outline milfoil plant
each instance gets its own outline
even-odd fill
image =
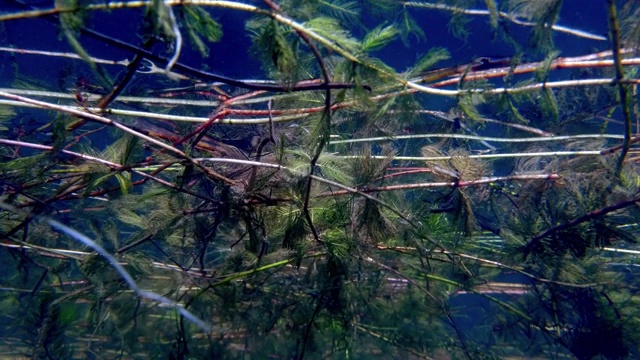
[[[71,358],[357,358],[368,359],[595,358],[618,359],[640,357],[640,300],[637,280],[640,185],[638,99],[640,6],[635,0],[590,2],[575,15],[584,16],[596,6],[607,34],[563,25],[570,2],[555,0],[348,1],[344,0],[260,1],[176,0],[57,0],[51,5],[9,0],[0,7],[0,83],[0,243],[3,274],[0,294],[3,356],[50,359]],[[592,49],[577,54],[562,48],[560,42]],[[483,53],[498,45],[507,56]],[[45,45],[35,34],[54,39]]]

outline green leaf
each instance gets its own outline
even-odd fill
[[[362,42],[363,52],[375,51],[381,49],[395,39],[400,32],[392,25],[384,27],[381,25],[374,29],[366,35]]]
[[[358,54],[362,50],[362,45],[347,31],[342,28],[336,19],[325,17],[318,17],[304,23],[304,26],[310,30],[332,41],[345,50],[354,54]]]
[[[1,123],[7,122],[13,119],[16,115],[16,113],[13,107],[5,106],[0,106],[0,131],[7,131],[8,127],[5,126]]]
[[[392,77],[396,75],[395,69],[389,66],[378,58],[370,57],[360,59],[361,63],[368,68],[374,71],[375,75],[379,77],[378,81],[392,80]],[[379,82],[378,85],[382,85]]]
[[[300,70],[297,46],[297,38],[293,38],[291,30],[270,19],[260,19],[247,23],[247,28],[252,34],[253,43],[252,50],[256,57],[262,61],[263,65],[268,72],[275,72],[274,76],[287,83],[294,83],[300,76]]]
[[[628,1],[622,8],[620,11],[620,29],[622,42],[627,47],[637,48],[640,44],[640,21],[638,20],[640,17],[640,7],[637,1]]]
[[[333,154],[326,153],[322,153],[318,160],[317,164],[323,177],[330,179],[345,185],[350,185],[353,179],[348,171],[347,165],[343,159],[337,157]]]
[[[43,168],[42,163],[46,163],[46,162],[50,154],[43,153],[25,157],[19,157],[9,161],[0,162],[0,173],[3,177],[3,179],[9,178],[16,182],[23,181],[33,181],[33,179],[39,177],[46,168]]]
[[[542,89],[542,95],[540,99],[540,105],[541,109],[545,115],[554,119],[559,119],[559,110],[557,101],[554,91],[546,87]]]
[[[507,98],[508,105],[511,112],[518,121],[524,124],[528,124],[529,122],[520,112],[516,106],[510,98],[508,100]]]
[[[550,50],[553,46],[552,30],[551,25],[555,24],[559,17],[562,6],[562,0],[513,0],[509,2],[510,11],[510,15],[532,21],[536,24],[532,33],[531,41],[533,46],[543,52]]]
[[[163,0],[152,0],[148,5],[146,9],[146,14],[145,14],[150,26],[149,30],[153,32],[153,35],[161,38],[166,42],[172,42],[176,35],[173,26],[173,22],[171,18],[169,5],[165,4]]]
[[[117,216],[119,220],[126,224],[137,227],[143,229],[145,228],[145,219],[131,210],[125,208],[121,208],[116,212],[116,216]]]
[[[219,42],[223,34],[221,25],[211,18],[210,14],[200,7],[194,6],[183,6],[182,9],[183,9],[182,13],[184,17],[183,23],[187,31],[188,36],[195,45],[199,51],[204,57],[208,57],[209,53],[209,48],[202,39],[203,38],[210,42]]]
[[[554,59],[556,59],[560,53],[559,51],[553,51],[546,55],[541,67],[536,71],[536,80],[539,82],[546,82],[549,74],[551,65]]]
[[[478,110],[476,106],[484,102],[484,99],[480,96],[476,94],[465,94],[460,97],[458,103],[459,108],[462,110],[465,115],[472,119],[479,119],[483,117]]]
[[[448,30],[454,37],[465,40],[468,38],[469,34],[468,30],[471,19],[463,14],[456,11],[451,18],[448,24]]]
[[[325,243],[328,253],[335,257],[339,259],[343,259],[347,258],[352,255],[350,251],[351,247],[351,243],[350,239],[346,237],[344,230],[340,229],[331,229],[325,233],[323,239]]]
[[[496,2],[493,0],[485,0],[486,5],[490,15],[490,23],[492,28],[495,29],[498,27],[499,19],[499,14],[497,8]]]
[[[120,189],[123,195],[127,195],[129,191],[133,186],[130,173],[125,171],[125,172],[116,173],[115,176],[120,186]]]
[[[82,12],[77,0],[56,0],[56,7],[60,9],[75,9],[72,11],[64,11],[59,15],[59,19],[62,33],[65,37],[70,45],[77,54],[92,67],[92,69],[96,70],[96,64],[88,53],[77,39],[78,33],[78,29],[84,26],[84,12]]]
[[[99,173],[92,173],[85,176],[89,177],[93,178],[89,185],[86,189],[84,194],[87,195],[93,190],[101,184],[109,179],[115,175],[112,173],[108,173],[98,177]]]
[[[423,56],[418,61],[414,67],[409,71],[409,77],[413,77],[418,75],[424,71],[429,69],[433,67],[439,61],[447,60],[451,57],[449,53],[446,49],[437,47],[435,48],[431,48],[428,53]]]
[[[358,1],[335,0],[331,1],[325,0],[321,0],[319,3],[319,10],[323,13],[331,17],[335,18],[344,23],[351,24],[357,24],[360,19],[360,5]]]
[[[415,21],[406,8],[403,11],[400,19],[397,26],[400,36],[403,42],[407,46],[409,46],[409,36],[413,35],[419,40],[425,40],[426,36],[424,32],[417,22]]]
[[[286,219],[286,228],[284,232],[283,237],[282,244],[284,248],[291,249],[295,249],[298,244],[304,239],[308,232],[304,218],[298,215],[299,212],[294,212],[296,213],[290,211],[288,215],[284,215],[283,219]]]
[[[137,155],[139,155],[138,147],[139,139],[129,134],[125,134],[120,137],[103,151],[101,157],[105,159],[122,165],[126,165],[137,161]]]

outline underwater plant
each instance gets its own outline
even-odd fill
[[[537,358],[620,359],[640,357],[640,303],[638,275],[640,196],[638,80],[640,29],[640,4],[632,0],[594,2],[593,8],[562,0],[449,1],[341,0],[224,1],[220,0],[57,0],[53,3],[7,0],[0,7],[0,225],[2,356],[41,359],[82,358],[424,358],[428,359]],[[588,17],[592,23],[568,26]]]

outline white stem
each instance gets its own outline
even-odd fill
[[[520,153],[490,154],[469,155],[466,157],[473,159],[485,159],[508,158],[531,157],[558,156],[601,156],[601,151],[556,151],[554,152],[542,152]],[[394,156],[390,157],[386,156],[368,156],[367,158],[382,160],[405,161],[446,161],[451,160],[454,156],[423,157],[399,156]],[[364,156],[354,155],[343,155],[335,157],[346,159],[360,159]]]
[[[568,140],[589,139],[615,139],[617,140],[624,139],[624,135],[604,134],[586,134],[562,136],[547,136],[539,137],[517,138],[504,138],[488,137],[459,134],[417,134],[415,135],[404,135],[381,137],[362,138],[358,139],[335,140],[330,143],[333,145],[340,144],[366,142],[389,141],[428,138],[443,138],[462,139],[483,141],[512,143],[535,142],[560,141]]]

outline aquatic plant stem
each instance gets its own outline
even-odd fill
[[[0,15],[0,21],[5,21],[55,15],[62,13],[75,11],[78,9],[57,7],[49,9],[41,9]],[[489,11],[481,9],[469,9],[441,4],[433,4],[422,2],[403,2],[402,5],[407,7],[426,8],[451,11],[455,13],[471,15],[480,15],[484,16],[489,15]],[[86,10],[114,10],[124,8],[138,8],[148,5],[149,1],[111,1],[107,2],[82,6]],[[206,6],[208,5],[226,7],[240,10],[253,11],[254,7],[240,3],[229,1],[201,0],[183,0],[183,4],[194,4]],[[555,31],[562,32],[578,37],[601,41],[605,41],[606,37],[581,30],[555,24],[550,28]],[[530,22],[524,21],[516,17],[504,12],[499,12],[500,16],[519,25],[526,26],[535,26],[535,24]],[[176,5],[178,0],[165,1],[166,4]]]
[[[608,214],[608,213],[628,207],[640,202],[640,196],[628,200],[622,201],[612,205],[592,211],[582,216],[548,229],[533,237],[524,245],[523,249],[524,255],[522,256],[526,259],[533,250],[533,247],[540,243],[545,238],[556,233],[578,225],[585,222],[602,217]]]
[[[175,71],[194,78],[221,82],[229,85],[252,90],[264,90],[276,92],[291,92],[317,90],[322,90],[326,88],[345,89],[354,88],[354,84],[339,83],[333,84],[316,84],[303,81],[299,84],[287,85],[264,83],[250,83],[201,70],[176,62],[172,67]],[[168,64],[171,60],[147,50],[87,28],[82,27],[78,30],[90,37],[97,39],[110,45],[163,64]],[[217,6],[260,14],[272,14],[271,12],[249,5],[227,1],[205,0],[201,3],[187,0],[183,1],[171,0],[164,3],[169,6],[189,4]],[[114,3],[97,4],[82,7],[86,10],[115,9],[122,8],[137,8],[149,5],[151,1],[129,1]],[[78,11],[77,7],[66,9],[54,9],[54,11],[41,13],[38,11],[25,13],[30,15],[39,14],[56,23],[55,18],[58,13]],[[25,7],[32,7],[20,1],[13,0]],[[369,86],[365,84],[364,88],[370,90]],[[7,19],[21,18],[11,16]],[[177,76],[172,72],[171,77]],[[1,22],[4,16],[0,16]]]
[[[560,0],[547,10],[541,1],[479,1],[490,17],[475,17],[469,1],[452,18],[468,30],[493,29],[497,41],[517,49],[515,59],[465,58],[453,39],[444,39],[446,48],[424,55],[410,36],[442,32],[416,16],[435,15],[446,22],[450,9],[423,10],[400,1],[182,0],[57,0],[59,14],[85,28],[71,33],[80,47],[88,46],[95,58],[0,47],[0,54],[16,63],[15,82],[4,92],[59,106],[53,109],[0,96],[0,214],[11,273],[5,291],[13,298],[31,289],[33,301],[49,305],[51,298],[95,281],[95,289],[54,309],[65,311],[52,325],[79,324],[63,333],[75,350],[90,353],[99,345],[114,356],[158,356],[158,350],[180,359],[216,350],[216,356],[371,357],[382,351],[390,356],[527,357],[538,351],[563,356],[576,349],[577,338],[597,334],[604,356],[610,349],[638,357],[632,320],[640,313],[626,295],[640,288],[634,279],[615,275],[635,269],[640,225],[635,219],[639,202],[545,237],[523,262],[523,247],[535,235],[596,210],[640,195],[640,150],[631,137],[619,180],[612,175],[619,154],[604,156],[624,148],[622,112],[616,106],[618,85],[635,86],[640,57],[627,47],[619,50],[625,77],[617,80],[612,44],[559,35],[576,41],[575,48],[586,49],[595,44],[609,50],[572,57],[547,56],[542,63],[513,20],[500,16],[499,11],[535,22],[545,39],[531,39],[544,50],[552,45]],[[77,226],[111,254],[143,289],[154,290],[218,327],[206,335],[173,310],[138,296],[100,254],[45,223],[53,212]],[[182,57],[160,45],[145,51],[134,34],[110,27],[112,37],[92,31],[146,12],[150,4],[175,11],[176,19],[151,15],[161,27],[141,28],[140,38],[155,36],[175,45],[171,30],[178,26],[184,37]],[[135,55],[144,58],[134,76],[140,97],[118,94],[104,110],[94,106],[113,86],[93,86],[86,61],[99,59],[106,76],[119,80]],[[183,153],[176,153],[96,119],[69,133],[66,124],[88,114],[108,119]],[[634,0],[620,0],[620,25],[623,39],[631,38],[626,26],[639,23]],[[57,14],[6,24],[9,36],[32,23],[51,30],[42,20],[59,23]],[[213,55],[215,71],[240,72],[231,78],[199,70],[209,66],[185,54]],[[455,307],[481,295],[495,296],[482,308]],[[264,68],[246,67],[249,51],[258,55]],[[45,334],[53,330],[28,319],[20,322]],[[194,162],[235,182],[231,185],[205,173]],[[7,46],[41,47],[29,37]],[[481,57],[489,49],[473,42],[468,49]],[[493,286],[511,273],[519,284]],[[51,63],[51,71],[32,70],[35,62]],[[238,31],[255,42],[233,43]],[[622,251],[605,254],[603,246],[620,246]],[[418,0],[411,3],[445,4],[445,0]],[[394,54],[403,39],[407,48]],[[499,342],[478,340],[484,334]],[[177,58],[169,75],[164,69]],[[463,328],[469,320],[481,326]],[[91,273],[98,265],[107,273]],[[567,343],[554,346],[551,337]],[[601,335],[608,331],[621,341]],[[106,58],[129,59],[110,63]]]
[[[578,284],[559,281],[543,278],[522,270],[521,266],[512,266],[504,263],[475,256],[456,251],[449,253],[455,257],[459,257],[475,261],[486,265],[483,266],[492,266],[516,272],[533,280],[538,282],[554,284],[561,286],[565,286],[579,288],[592,288],[598,286],[614,285],[616,283],[608,282],[590,283]],[[411,252],[418,251],[418,249],[411,247],[393,246],[377,245],[377,249],[410,253]],[[431,255],[439,253],[436,251],[433,253],[424,255]],[[640,252],[633,251],[632,253],[638,255]],[[613,251],[616,249],[607,249]],[[446,254],[446,251],[441,252]]]
[[[415,139],[443,138],[472,140],[492,142],[515,143],[541,142],[564,141],[571,141],[587,139],[614,139],[619,140],[624,139],[624,135],[606,134],[584,134],[560,136],[545,136],[537,137],[517,138],[513,137],[509,138],[502,138],[482,136],[458,134],[440,133],[432,134],[398,135],[396,136],[363,138],[338,140],[331,141],[331,145],[346,144],[364,142],[372,142],[391,141]]]
[[[83,111],[62,107],[52,104],[0,91],[0,97],[4,97],[18,101],[35,105],[39,107],[59,111],[104,124],[112,126],[132,135],[140,138],[146,141],[172,153],[186,160],[191,163],[211,177],[229,184],[235,184],[235,181],[229,179],[203,166],[195,160],[180,150],[174,147],[152,138],[110,119],[94,114]]]
[[[367,187],[369,188],[358,190],[364,193],[368,193],[392,191],[417,189],[428,188],[451,188],[475,186],[486,184],[490,184],[498,182],[509,181],[520,181],[543,180],[556,180],[561,179],[561,176],[557,174],[530,174],[526,175],[517,175],[498,177],[484,178],[475,180],[463,181],[440,182],[418,183],[391,185],[376,187]],[[350,193],[345,190],[326,193],[315,195],[318,197],[328,197],[346,195]]]
[[[114,170],[119,172],[128,170],[144,178],[138,183],[133,183],[133,185],[139,185],[145,182],[149,179],[177,191],[182,192],[203,200],[216,203],[215,200],[176,185],[168,181],[136,169],[136,165],[125,166],[96,157],[63,149],[64,150],[56,150],[64,154],[77,158],[102,164],[108,166]],[[6,139],[0,139],[0,144],[8,146],[23,147],[47,151],[55,151],[54,147],[44,145]],[[110,189],[91,192],[88,196],[93,197],[100,196],[117,189]],[[61,199],[63,194],[58,194],[55,199]],[[171,165],[172,163],[163,165],[165,168]],[[161,169],[155,169],[154,173],[158,173]],[[65,197],[66,199],[70,199],[69,197]]]
[[[448,5],[445,3],[433,3],[425,2],[407,1],[401,4],[406,7],[424,8],[438,10],[443,10],[451,12],[455,14],[462,14],[480,16],[488,16],[492,14],[489,10],[479,9],[471,9],[455,6]],[[606,41],[606,37],[581,30],[568,27],[556,24],[552,24],[551,29],[558,32],[561,32],[575,36],[593,40]],[[531,22],[525,21],[512,14],[501,11],[498,11],[498,15],[503,18],[516,24],[528,27],[533,27],[537,25]]]
[[[598,150],[586,150],[582,151],[560,151],[538,152],[507,153],[497,154],[486,154],[470,155],[464,156],[472,159],[489,159],[512,158],[528,157],[557,156],[600,156],[603,154]],[[393,156],[393,161],[444,161],[451,160],[453,156],[416,157],[418,156]],[[349,159],[355,159],[360,158],[363,156],[355,155],[336,155],[340,158]],[[371,159],[385,160],[389,158],[385,156],[372,155]]]
[[[627,85],[622,82],[625,76],[622,64],[620,36],[620,25],[618,21],[616,4],[614,0],[607,0],[608,17],[610,37],[614,59],[617,84],[622,110],[625,122],[625,136],[622,150],[619,156],[615,171],[616,178],[620,178],[621,171],[624,165],[624,161],[631,145],[632,129],[631,104],[630,92]]]

